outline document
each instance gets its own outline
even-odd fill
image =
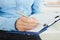
[[[45,27],[44,24],[50,25],[50,24],[59,18],[60,18],[60,16],[60,12],[59,14],[47,13],[49,14],[38,13],[40,14],[35,14],[30,17],[32,17],[38,20],[39,24],[38,27],[35,28],[31,30],[29,30],[27,31],[34,32],[38,32],[43,28]],[[56,18],[54,17],[59,16],[58,18]]]

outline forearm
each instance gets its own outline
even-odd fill
[[[15,27],[15,23],[18,18],[10,18],[0,17],[0,30],[4,30],[9,31],[15,30],[16,31]]]

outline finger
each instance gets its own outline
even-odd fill
[[[27,26],[21,25],[20,25],[18,29],[20,31],[26,31],[28,29],[24,28]]]
[[[30,30],[37,27],[37,24],[32,25],[34,24],[25,25],[21,24],[23,25],[20,24],[21,28],[22,26],[24,30]]]
[[[38,23],[38,21],[36,19],[32,18],[23,17],[22,16],[21,21],[28,23]]]
[[[20,24],[20,29],[23,30],[31,30],[32,28],[32,27],[21,25]],[[22,28],[21,29],[21,27],[22,27]]]
[[[29,24],[31,25],[29,26],[34,28],[38,26],[40,24]]]
[[[29,23],[22,21],[20,21],[19,25],[21,25],[28,26],[29,24]]]
[[[27,22],[29,18],[25,17],[21,17],[21,21]]]
[[[39,23],[37,22],[39,21],[34,18],[32,18],[32,21],[35,23]]]

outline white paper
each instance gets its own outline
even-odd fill
[[[48,24],[52,23],[55,19],[56,16],[60,15],[60,13],[58,14],[49,14],[51,13],[47,14],[39,13],[40,14],[35,14],[30,17],[32,17],[38,20],[40,25],[37,27],[31,30],[29,30],[27,31],[34,32],[38,32],[43,28],[45,27],[42,25],[47,24]]]

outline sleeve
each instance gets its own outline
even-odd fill
[[[8,8],[6,5],[8,4],[4,4],[4,6],[2,4],[2,3],[7,1],[1,0],[0,0],[0,26],[0,30],[13,31],[11,30],[17,31],[15,28],[15,24],[16,20],[21,16],[17,16],[16,14],[5,13],[1,11],[3,8],[4,10],[4,7],[5,6]],[[14,3],[14,5],[15,5],[15,4]],[[14,10],[13,9],[13,11],[14,11]]]
[[[35,0],[32,6],[32,14],[39,13],[40,13],[41,9],[40,11],[41,7],[41,0]]]
[[[0,30],[13,31],[11,30],[17,31],[15,28],[15,23],[18,18],[9,18],[1,17],[0,15]]]

